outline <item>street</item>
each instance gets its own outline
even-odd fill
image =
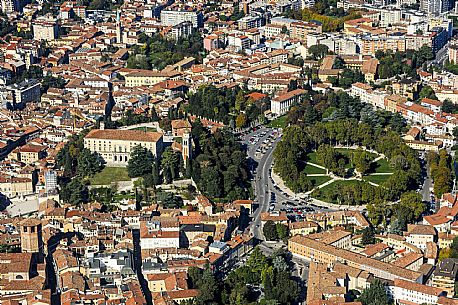
[[[304,204],[304,201],[288,196],[285,192],[281,191],[279,187],[273,183],[271,175],[273,159],[273,152],[278,142],[281,138],[281,131],[276,129],[268,128],[261,128],[253,132],[245,135],[242,139],[248,150],[248,157],[256,161],[257,164],[253,186],[255,197],[258,207],[252,214],[252,220],[250,224],[247,228],[253,235],[256,239],[264,240],[261,225],[261,214],[268,211],[271,204],[275,206],[273,210],[278,211],[287,208],[283,203],[288,202],[299,208],[306,207],[311,210],[320,212],[323,211],[333,211],[327,207],[320,207],[320,202],[312,199],[310,202],[314,205],[308,204]],[[271,203],[271,194],[275,194],[275,198],[274,203]],[[253,137],[256,140],[252,141]],[[270,136],[271,141],[268,140]]]
[[[263,240],[263,237],[261,227],[261,218],[260,216],[262,212],[267,212],[269,207],[269,201],[270,199],[269,190],[273,190],[270,179],[270,171],[273,159],[273,152],[275,145],[279,140],[278,137],[267,149],[266,154],[263,154],[257,165],[255,179],[253,187],[256,197],[256,201],[258,204],[258,208],[252,213],[252,221],[248,228],[252,232],[254,237]],[[256,150],[262,145],[263,141],[271,135],[273,131],[272,129],[262,128],[246,136],[245,140],[256,134],[260,134],[266,131],[266,135],[260,137],[257,143],[253,145],[248,145],[248,156],[254,160],[256,160]]]

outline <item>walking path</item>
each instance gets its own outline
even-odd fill
[[[316,186],[311,190],[304,193],[295,193],[288,188],[284,183],[283,179],[276,174],[272,171],[271,177],[275,184],[283,191],[291,197],[298,198],[303,198],[311,195],[314,190],[323,188],[337,181],[347,181],[352,180],[359,181],[363,181],[373,186],[379,187],[379,185],[375,183],[370,181],[364,180],[360,177],[355,177],[345,178],[337,176],[332,173],[325,167],[321,165],[311,162],[307,162],[307,164],[312,166],[326,171],[326,174],[308,174],[307,177],[330,177],[331,179],[321,184]],[[373,163],[386,158],[384,154],[381,154],[373,150],[364,147],[354,146],[340,146],[338,145],[333,148],[347,149],[351,149],[355,150],[359,148],[371,153],[379,155],[370,162]],[[320,206],[324,206],[335,209],[342,209],[344,206],[347,210],[350,207],[326,202],[313,198],[312,199],[314,203]],[[386,175],[384,176],[392,175],[393,173],[384,172],[386,173],[372,173],[368,175],[374,176],[381,175],[381,176]],[[365,204],[360,206],[351,206],[351,209],[357,210],[361,210],[365,208]]]
[[[309,162],[308,162],[305,164],[311,165],[313,166],[327,171],[327,168],[324,167],[315,163]]]
[[[390,173],[387,172],[383,173],[372,173],[368,175],[370,176],[385,175],[391,175],[394,173]]]

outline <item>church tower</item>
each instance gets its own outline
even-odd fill
[[[192,157],[192,139],[190,134],[188,133],[183,133],[182,140],[182,156],[184,161],[185,167],[189,159],[193,158]]]
[[[122,42],[122,30],[120,16],[120,12],[121,11],[117,10],[116,19],[116,42],[117,44],[121,44]]]

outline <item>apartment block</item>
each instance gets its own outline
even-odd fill
[[[202,27],[203,23],[203,16],[201,12],[195,11],[173,10],[162,10],[160,17],[162,25],[167,26],[174,26],[187,21],[191,22],[193,27],[196,28]]]

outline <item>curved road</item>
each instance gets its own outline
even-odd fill
[[[273,151],[279,139],[278,137],[270,146],[265,153],[258,162],[257,172],[255,177],[254,186],[254,191],[256,195],[256,202],[258,203],[258,207],[252,215],[252,222],[249,227],[255,238],[264,239],[261,229],[261,219],[260,214],[268,211],[269,206],[270,202],[270,191],[272,188],[270,177],[270,170],[272,165],[273,157]],[[255,154],[256,146],[255,148],[250,149],[248,153],[251,158],[255,159],[254,154]],[[270,131],[266,136],[260,139],[259,142],[263,143],[261,142],[270,135]]]

